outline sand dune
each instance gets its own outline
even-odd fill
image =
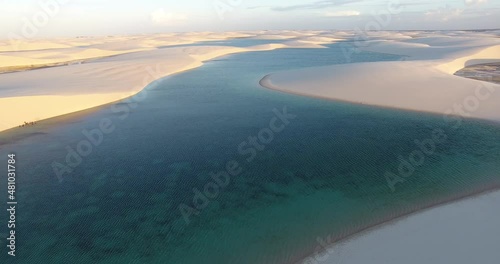
[[[488,48],[483,49],[471,55],[458,58],[451,61],[436,66],[436,68],[444,72],[449,74],[453,74],[463,68],[469,66],[479,64],[492,62],[496,62],[500,61],[500,45],[496,45]]]
[[[152,82],[163,77],[198,67],[206,61],[225,55],[244,52],[274,50],[272,49],[297,47],[308,48],[320,48],[324,46],[313,44],[314,40],[285,44],[269,44],[250,47],[211,46],[167,47],[171,45],[187,44],[208,40],[223,40],[238,37],[247,37],[252,34],[240,32],[218,33],[203,32],[197,33],[165,34],[150,36],[126,36],[95,38],[85,38],[58,40],[57,45],[48,45],[46,40],[41,41],[41,50],[35,50],[33,45],[22,45],[26,50],[0,53],[0,68],[19,67],[22,71],[0,74],[0,112],[16,114],[3,115],[0,121],[0,131],[20,125],[24,122],[31,122],[90,108],[129,97],[139,92]],[[45,65],[54,66],[58,67],[29,70],[35,65]],[[316,43],[332,43],[334,39],[328,38],[326,42],[324,39]],[[60,43],[77,46],[69,47],[65,46],[59,47]],[[78,61],[82,63],[66,63],[69,61]],[[296,35],[304,36],[304,32]]]
[[[30,67],[47,65],[64,63],[78,61],[83,61],[97,58],[106,57],[140,51],[146,50],[145,48],[141,48],[120,50],[108,50],[92,48],[70,48],[68,49],[60,49],[56,51],[52,50],[36,51],[12,52],[4,55],[0,54],[0,70],[18,67],[26,66]]]
[[[0,131],[19,125],[25,121],[29,122],[84,109],[130,96],[138,92],[156,79],[201,66],[206,61],[229,54],[254,51],[262,51],[283,48],[321,48],[325,45],[353,36],[354,32],[296,31],[217,32],[177,33],[137,36],[89,37],[66,39],[24,41],[14,51],[8,41],[0,42],[0,69],[26,70],[0,75],[0,111],[7,112],[17,111],[16,117],[1,120]],[[409,61],[353,64],[273,74],[262,81],[267,87],[305,95],[318,96],[361,103],[441,113],[445,113],[455,101],[462,101],[475,92],[480,83],[450,75],[466,65],[499,59],[500,39],[488,37],[491,33],[451,32],[447,35],[437,32],[380,32],[367,37],[368,41],[360,49],[408,56]],[[180,45],[209,40],[225,40],[240,37],[281,40],[279,44],[260,45],[252,47],[205,46],[176,47]],[[470,116],[474,117],[497,119],[499,93],[493,93],[490,99],[481,103],[481,107]],[[53,104],[49,96],[63,96],[72,105],[71,109],[62,107],[60,111],[44,109]],[[104,98],[82,103],[77,96],[100,95]],[[496,91],[499,85],[481,83],[489,90]],[[35,70],[29,70],[38,66],[60,66]],[[30,104],[30,111],[23,111],[26,104]],[[35,102],[28,98],[34,96],[38,98]]]
[[[445,115],[462,115],[468,117],[500,121],[500,85],[457,77],[452,74],[466,66],[487,62],[500,61],[500,40],[496,38],[433,36],[416,39],[404,39],[400,41],[375,41],[358,48],[367,50],[408,56],[408,61],[365,63],[339,65],[282,72],[271,74],[262,79],[261,84],[266,87],[286,92],[315,97],[320,97],[378,106],[430,112]],[[456,109],[456,104],[462,105],[461,109]]]
[[[0,110],[10,114],[4,114],[0,120],[0,128],[7,128],[12,127],[13,124],[19,125],[23,122],[30,122],[45,119],[49,117],[62,115],[60,113],[70,113],[79,111],[123,99],[126,95],[123,93],[110,93],[106,94],[67,95],[65,96],[48,95],[32,96],[18,97],[0,98]]]
[[[351,239],[328,248],[326,253],[312,256],[304,261],[303,264],[315,263],[334,264],[348,264],[371,263],[397,264],[444,263],[462,264],[477,263],[492,264],[497,263],[500,258],[498,247],[500,243],[500,229],[497,225],[500,221],[500,192],[493,192],[469,199],[431,209],[398,221],[394,221],[379,228],[368,231],[356,236]]]

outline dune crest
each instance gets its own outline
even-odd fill
[[[389,62],[360,63],[295,70],[275,73],[265,76],[260,82],[262,86],[272,89],[307,96],[332,99],[377,106],[436,113],[448,116],[455,115],[461,115],[467,117],[500,121],[500,85],[463,78],[452,74],[466,66],[479,63],[500,61],[500,41],[496,38],[475,37],[434,36],[428,37],[404,39],[396,41],[375,41],[361,49],[370,51],[385,52],[407,56],[405,61]]]
[[[29,41],[19,44],[16,51],[7,41],[0,42],[0,70],[15,72],[0,74],[0,112],[13,114],[4,115],[0,120],[0,131],[19,126],[24,122],[32,122],[91,108],[130,97],[141,91],[154,81],[167,76],[202,66],[204,62],[226,55],[245,52],[264,51],[285,48],[323,48],[322,44],[332,43],[339,40],[333,37],[311,38],[323,32],[287,32],[290,43],[272,43],[248,47],[216,46],[181,46],[202,41],[221,41],[244,37],[252,37],[256,39],[267,39],[269,32],[263,32],[237,32],[215,33],[210,32],[165,34],[146,36],[128,36],[64,39],[54,40],[54,44],[47,40]]]

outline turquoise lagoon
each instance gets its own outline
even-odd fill
[[[17,184],[17,263],[292,263],[308,256],[320,248],[318,238],[331,242],[378,223],[454,198],[498,185],[500,181],[500,126],[486,121],[466,120],[457,128],[436,115],[380,108],[298,96],[265,89],[259,86],[258,81],[268,73],[288,69],[346,63],[342,44],[333,44],[327,49],[288,49],[232,55],[209,62],[203,67],[160,80],[133,99],[94,110],[42,122],[38,126],[0,134],[0,155],[5,163],[7,153],[16,152],[18,169]],[[85,138],[81,131],[96,129],[103,118],[111,120],[115,128],[71,173],[64,173],[61,183],[53,170],[54,161],[64,165],[66,154]],[[435,129],[441,129],[448,139],[437,145],[434,153],[425,157],[424,163],[392,191],[385,177],[387,172],[397,173],[400,160],[419,148],[414,141],[429,139]],[[231,159],[239,163],[242,172],[230,178],[228,186],[219,188],[215,197],[189,217],[189,224],[179,209],[180,204],[196,209],[193,200],[197,190],[203,191],[206,185],[214,182],[210,174],[224,170]],[[267,127],[274,116],[285,108],[295,118],[249,161],[237,151],[240,145]],[[352,62],[399,60],[395,55],[362,52],[353,54]],[[2,263],[12,263],[5,252],[1,254]],[[7,193],[3,179],[1,193]],[[3,224],[0,233],[7,232]],[[2,205],[7,197],[2,194]]]

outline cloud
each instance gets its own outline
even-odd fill
[[[470,6],[474,5],[478,5],[488,3],[488,0],[465,0],[465,5]]]
[[[184,14],[170,12],[168,13],[162,8],[158,9],[151,13],[151,20],[154,24],[161,25],[169,25],[175,23],[183,22],[183,21],[187,20],[187,16]]]
[[[361,13],[359,11],[351,10],[347,10],[345,11],[327,12],[323,15],[329,17],[344,17],[355,16],[359,16]]]
[[[276,11],[291,11],[309,9],[321,9],[330,7],[335,6],[339,6],[348,4],[352,3],[361,2],[365,0],[320,0],[322,1],[318,1],[308,4],[296,5],[277,7],[272,7],[271,10]]]
[[[433,10],[430,10],[425,13],[426,18],[432,20],[448,21],[449,20],[460,17],[464,12],[464,9],[454,8],[453,8],[448,5],[445,7]]]

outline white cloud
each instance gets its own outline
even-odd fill
[[[346,11],[342,11],[330,12],[326,12],[324,15],[328,17],[342,17],[355,16],[359,16],[361,13],[358,11],[352,10],[348,10]]]
[[[168,14],[163,8],[159,9],[158,9],[151,13],[151,20],[154,24],[161,25],[168,25],[174,23],[178,23],[187,20],[187,16],[185,14],[169,12]]]
[[[436,20],[447,21],[456,18],[460,17],[463,13],[465,9],[453,8],[448,5],[445,7],[434,10],[430,10],[425,13],[425,15],[427,19]]]
[[[488,3],[488,0],[465,0],[465,4],[468,6],[476,5],[481,4]]]

